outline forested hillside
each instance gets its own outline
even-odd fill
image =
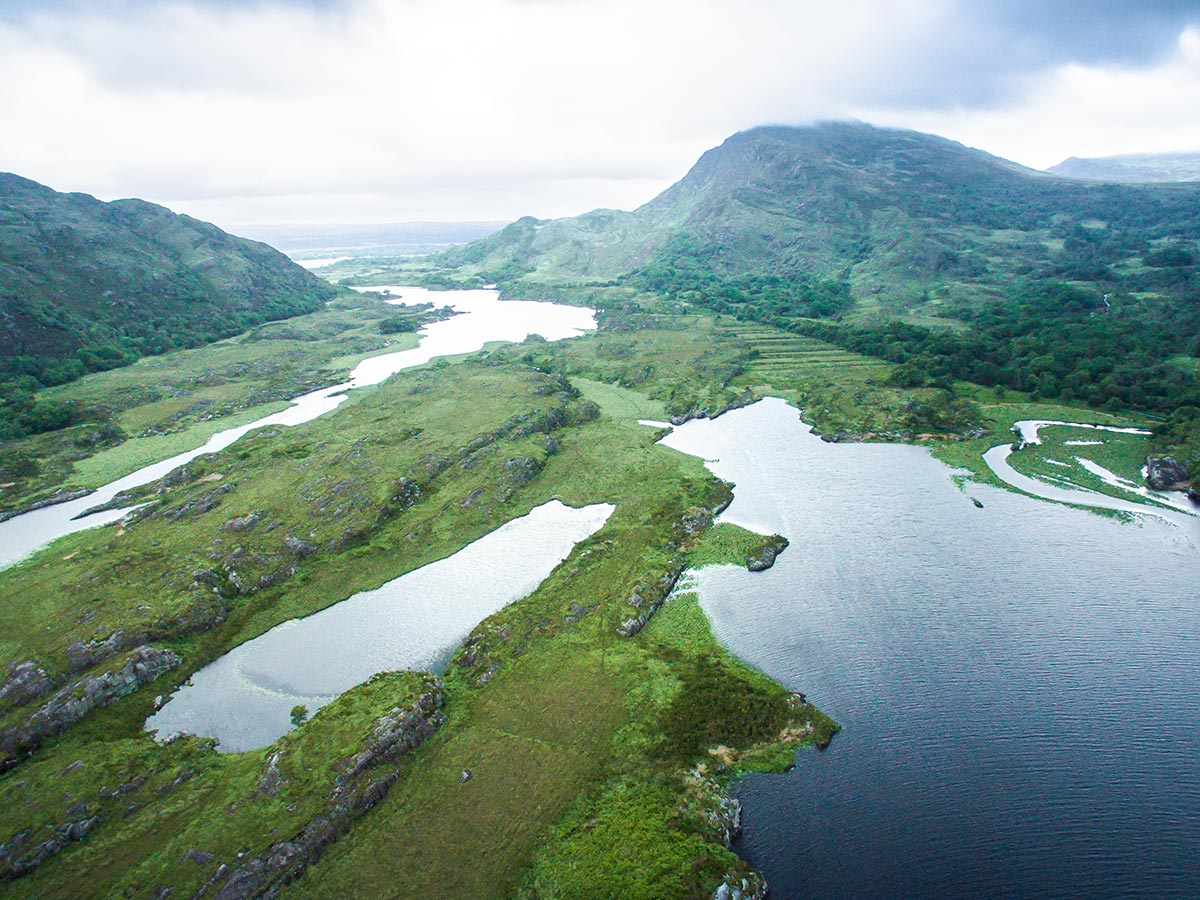
[[[248,326],[317,310],[335,291],[269,246],[226,234],[217,227],[140,200],[99,201],[85,194],[64,194],[15,175],[0,173],[0,381],[6,402],[0,415],[0,438],[70,424],[71,410],[33,399],[39,388],[70,381],[86,373],[120,366],[143,356],[206,343],[244,331]]]
[[[899,377],[914,383],[958,378],[1027,392],[1035,396],[1176,416],[1175,434],[1186,433],[1200,403],[1200,274],[1200,183],[1122,184],[1077,181],[1037,172],[935,136],[850,123],[830,123],[806,128],[766,127],[739,133],[704,155],[683,179],[635,212],[597,211],[571,220],[521,220],[493,237],[443,255],[442,263],[524,293],[590,288],[595,299],[648,294],[783,327],[903,364]]]

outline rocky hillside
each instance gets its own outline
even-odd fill
[[[0,382],[27,390],[71,380],[87,372],[122,365],[144,355],[210,342],[239,332],[258,323],[316,310],[331,296],[333,289],[269,246],[229,235],[217,227],[140,200],[100,201],[88,195],[60,193],[14,174],[0,174]]]

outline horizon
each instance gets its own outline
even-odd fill
[[[846,118],[937,134],[1032,168],[1042,169],[1067,159],[1200,149],[1200,123],[1178,111],[1200,106],[1200,7],[1177,0],[1093,4],[1084,12],[1071,0],[1024,1],[986,9],[962,0],[851,1],[834,11],[816,3],[756,0],[735,10],[719,0],[698,0],[683,18],[668,0],[455,0],[441,4],[376,0],[123,0],[98,8],[78,0],[0,1],[0,113],[8,127],[0,167],[63,191],[82,191],[103,199],[138,197],[231,229],[251,224],[513,221],[525,215],[550,219],[596,208],[633,209],[676,181],[701,154],[731,134],[764,123],[795,125]]]
[[[1146,153],[1135,152],[1096,157],[1088,157],[1072,154],[1042,168],[1036,168],[998,154],[985,147],[972,146],[942,135],[900,125],[882,125],[850,118],[834,119],[830,118],[799,125],[771,122],[748,127],[732,133],[716,144],[702,151],[691,164],[652,195],[628,207],[619,207],[609,204],[569,212],[562,216],[532,217],[539,220],[574,217],[601,210],[632,211],[650,202],[685,176],[704,153],[716,149],[739,134],[766,128],[804,129],[833,124],[855,124],[882,131],[905,131],[950,141],[970,151],[977,151],[1036,172],[1053,174],[1050,169],[1071,161],[1148,160],[1163,157],[1200,157],[1200,149],[1184,149]],[[250,221],[225,223],[202,219],[232,233],[273,244],[272,240],[256,235],[275,230],[300,229],[342,229],[365,228],[371,229],[464,226],[492,226],[494,232],[530,214],[523,214],[510,218],[456,218],[452,217],[408,219],[351,220],[316,220]],[[88,191],[63,191],[51,183],[42,185],[63,193],[83,193],[105,202],[120,200],[148,200],[144,197],[122,196],[103,197]],[[201,219],[186,209],[159,203],[173,212]],[[311,248],[295,248],[293,252],[309,252]],[[28,178],[24,173],[8,172],[19,177]]]

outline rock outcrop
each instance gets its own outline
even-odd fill
[[[767,884],[761,875],[756,871],[751,871],[744,878],[729,873],[713,892],[711,900],[764,900],[767,896]]]
[[[32,660],[10,663],[7,675],[0,685],[0,710],[17,707],[41,698],[53,690],[54,683],[47,673]]]
[[[36,868],[44,861],[65,849],[70,843],[82,840],[100,821],[100,815],[87,815],[86,808],[81,810],[78,818],[68,820],[48,829],[49,835],[45,832],[37,833],[27,829],[15,835],[6,843],[0,846],[0,880],[19,878]]]
[[[771,540],[764,544],[758,554],[748,557],[745,562],[746,568],[753,572],[761,571],[771,568],[774,564],[778,556],[789,544],[788,540],[781,536],[774,536]]]
[[[61,734],[94,709],[105,706],[129,694],[181,663],[180,657],[171,651],[143,645],[132,652],[121,665],[96,675],[88,675],[68,685],[57,692],[22,724],[0,729],[0,772],[10,769],[48,738]]]
[[[674,565],[654,582],[640,582],[627,599],[628,604],[638,610],[637,615],[623,621],[617,628],[617,633],[624,637],[631,637],[639,633],[670,595],[683,571],[682,561]]]
[[[353,821],[385,797],[400,771],[395,765],[383,769],[385,763],[393,763],[423,743],[446,720],[441,708],[445,697],[441,680],[430,677],[425,691],[408,707],[394,709],[375,721],[370,738],[362,751],[346,760],[333,788],[326,810],[309,821],[291,838],[275,842],[252,859],[221,865],[214,874],[194,895],[195,900],[204,897],[213,900],[248,900],[277,897],[282,889],[319,858],[324,849],[348,831]],[[268,762],[268,771],[263,780],[277,784],[270,771],[279,761],[276,753]]]
[[[1191,477],[1186,467],[1172,456],[1148,456],[1146,460],[1146,480],[1149,486],[1156,490],[1189,490],[1191,486]]]

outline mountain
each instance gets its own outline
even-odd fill
[[[1127,183],[1200,181],[1200,153],[1185,153],[1181,154],[1138,154],[1093,158],[1071,157],[1048,169],[1047,172],[1069,178]]]
[[[227,234],[216,227],[141,200],[100,201],[86,194],[64,194],[14,174],[0,174],[0,381],[29,388],[68,381],[90,371],[115,367],[144,355],[208,342],[240,332],[251,325],[316,310],[335,290],[269,246]]]
[[[1038,172],[934,136],[855,123],[828,123],[806,128],[765,127],[739,133],[705,154],[679,182],[634,212],[599,210],[576,218],[545,221],[524,218],[491,237],[443,255],[446,264],[472,267],[504,281],[519,280],[525,284],[629,279],[637,273],[658,289],[673,284],[673,274],[687,269],[726,282],[773,278],[804,284],[816,279],[841,283],[862,314],[901,316],[918,306],[935,316],[964,301],[992,299],[1020,284],[1054,279],[1091,284],[1101,296],[1122,283],[1131,291],[1155,290],[1160,279],[1143,273],[1145,257],[1165,249],[1193,251],[1200,234],[1196,211],[1200,185],[1133,186],[1083,183]]]
[[[1200,183],[1118,184],[1080,181],[1035,171],[939,137],[854,123],[827,123],[805,128],[763,127],[736,134],[704,155],[680,181],[634,212],[602,210],[559,221],[520,220],[487,239],[442,254],[434,263],[499,285],[510,293],[584,296],[601,305],[669,303],[704,308],[813,335],[907,365],[905,377],[968,380],[1060,399],[1167,413],[1182,405],[1200,406],[1200,213]]]

